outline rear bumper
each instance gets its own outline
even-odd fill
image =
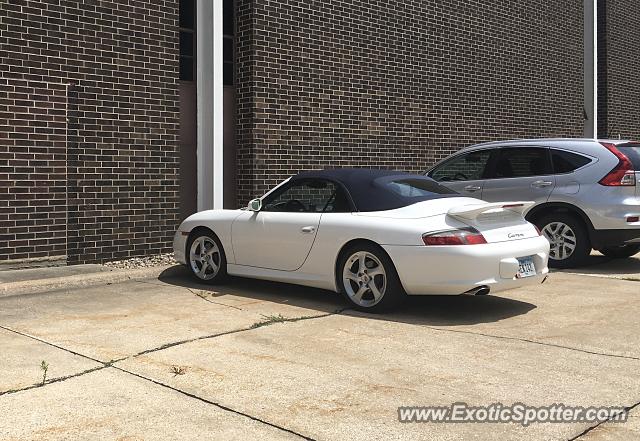
[[[549,243],[543,236],[521,240],[480,245],[431,247],[423,246],[383,246],[394,263],[404,289],[409,295],[458,295],[479,287],[488,286],[492,293],[540,283],[548,276],[548,265]],[[518,258],[533,256],[537,276],[520,279],[515,276],[518,270]]]
[[[591,230],[591,237],[592,247],[595,249],[602,249],[602,248],[619,246],[631,243],[640,243],[640,228],[633,229]]]

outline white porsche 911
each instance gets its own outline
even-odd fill
[[[470,294],[481,295],[543,282],[548,273],[549,243],[534,226],[523,219],[523,213],[532,203],[524,202],[487,203],[477,199],[464,197],[426,177],[393,171],[361,169],[339,169],[301,173],[288,179],[260,198],[251,201],[246,209],[202,211],[191,216],[180,225],[174,239],[175,259],[189,267],[198,280],[213,283],[221,281],[227,274],[311,286],[340,292],[358,308],[366,310],[383,310],[398,303],[406,295],[447,295]]]

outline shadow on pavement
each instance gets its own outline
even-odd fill
[[[536,305],[508,298],[489,295],[490,296],[417,296],[409,297],[406,303],[396,310],[381,316],[371,314],[357,313],[353,314],[370,318],[382,318],[387,320],[411,324],[435,326],[454,326],[496,322],[513,317],[526,314],[536,308]]]
[[[638,275],[640,278],[640,254],[626,259],[612,259],[602,255],[595,253],[589,256],[584,266],[577,268],[565,270],[561,270],[560,272],[584,274],[603,275]]]
[[[421,296],[408,297],[404,304],[394,311],[384,314],[371,314],[354,311],[344,312],[354,316],[420,325],[441,326],[454,326],[494,322],[525,314],[537,307],[533,304],[507,298],[494,296]],[[228,294],[258,301],[286,304],[327,313],[347,308],[351,305],[339,294],[329,291],[288,284],[232,277],[222,285],[206,285],[193,280],[188,269],[181,267],[174,267],[165,271],[159,276],[159,280],[171,285],[213,293],[213,297],[223,298]]]

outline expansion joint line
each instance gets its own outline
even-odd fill
[[[619,414],[611,415],[608,420],[601,421],[594,425],[589,427],[582,432],[575,436],[569,439],[568,441],[577,441],[602,425],[614,420]],[[638,402],[624,409],[625,412],[629,413],[640,406],[640,402]]]
[[[550,343],[542,342],[534,340],[516,337],[511,337],[461,330],[447,329],[431,326],[424,326],[425,328],[440,332],[448,332],[466,334],[491,338],[498,339],[516,341],[543,346],[558,348],[592,355],[624,359],[640,361],[640,357],[636,357],[632,356],[613,354],[586,350],[573,347]]]
[[[180,341],[163,345],[157,348],[146,350],[133,355],[106,362],[72,350],[29,334],[0,325],[0,329],[37,341],[41,343],[100,364],[99,366],[71,375],[51,379],[43,383],[34,384],[23,388],[1,392],[1,396],[43,387],[50,384],[57,383],[109,368],[115,369],[122,372],[150,382],[154,384],[171,390],[186,396],[217,407],[222,410],[242,416],[307,440],[314,441],[313,439],[289,429],[248,414],[198,396],[117,366],[114,364],[122,361],[177,346],[189,343],[257,329],[279,323],[296,322],[328,317],[342,313],[349,308],[344,308],[334,312],[313,316],[306,316],[294,318],[285,318],[281,316],[274,317],[265,317],[266,320],[255,323],[251,326],[235,330]]]

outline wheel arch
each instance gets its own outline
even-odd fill
[[[200,225],[191,229],[189,234],[185,243],[185,255],[188,261],[189,256],[190,248],[191,243],[196,234],[203,232],[205,233],[212,234],[216,238],[223,248],[222,252],[223,251],[226,255],[226,251],[224,250],[224,246],[218,235],[210,228],[206,226]]]
[[[227,275],[227,260],[224,246],[219,237],[211,228],[203,225],[196,225],[189,233],[185,245],[185,259],[192,275],[200,282],[209,283],[218,283],[225,279]],[[215,242],[215,245],[218,250],[218,255],[217,270],[207,278],[208,274],[204,273],[204,277],[199,277],[205,264],[200,258],[201,265],[200,269],[197,273],[191,261],[191,249],[197,237],[207,236]],[[212,253],[209,258],[213,261]],[[202,254],[202,245],[199,250]],[[209,262],[209,268],[213,264]]]
[[[336,292],[341,292],[340,271],[339,264],[343,257],[347,249],[357,244],[365,244],[373,246],[380,250],[389,260],[393,266],[393,270],[398,274],[397,269],[395,266],[395,263],[391,257],[381,245],[374,241],[370,239],[360,238],[349,240],[349,241],[342,245],[342,246],[336,255],[334,263],[334,281],[336,288]],[[402,283],[401,279],[399,283]]]
[[[557,202],[547,202],[539,205],[530,210],[525,217],[527,221],[535,224],[537,220],[548,214],[558,212],[572,215],[581,220],[587,229],[590,239],[593,240],[593,235],[594,227],[590,219],[584,211],[578,207],[569,203]]]

